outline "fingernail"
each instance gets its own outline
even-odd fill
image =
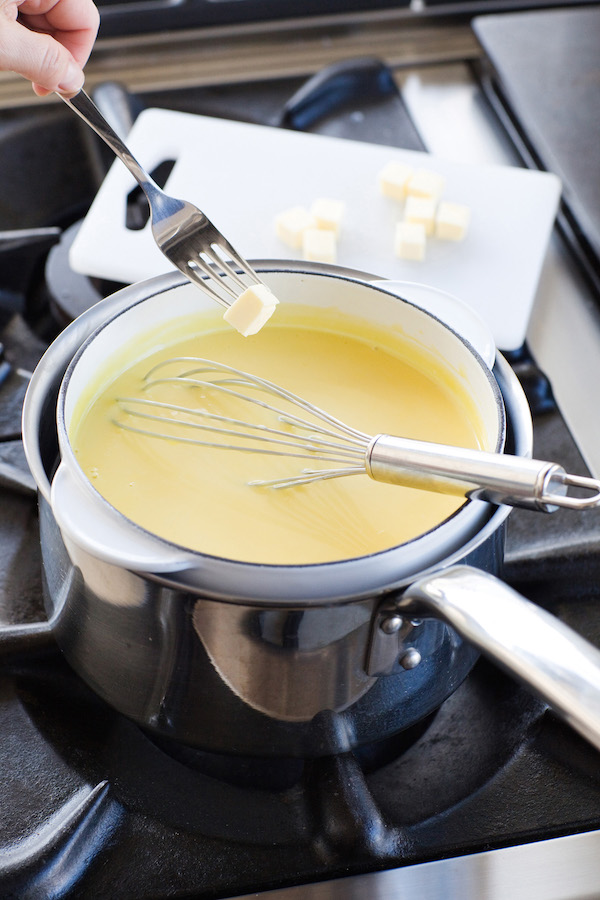
[[[66,93],[76,93],[81,89],[84,83],[84,76],[82,70],[72,61],[69,63],[65,73],[58,87],[58,91]]]

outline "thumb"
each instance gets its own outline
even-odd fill
[[[76,93],[82,87],[84,80],[83,72],[70,53],[65,47],[49,35],[32,31],[17,22],[12,22],[3,28],[0,56],[0,69],[10,70],[25,77],[33,83],[37,94],[43,94],[55,91],[63,93]]]

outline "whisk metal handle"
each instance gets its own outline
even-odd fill
[[[552,512],[560,507],[578,510],[600,506],[600,481],[592,478],[570,475],[559,464],[504,454],[499,454],[401,438],[388,435],[377,435],[371,442],[366,454],[366,471],[373,480],[490,501],[494,503]],[[584,496],[575,496],[568,494],[571,487],[578,489]]]

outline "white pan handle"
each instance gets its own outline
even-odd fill
[[[489,658],[523,682],[545,701],[566,721],[600,751],[600,651],[551,614],[524,598],[497,578],[469,566],[457,566],[416,582],[407,589],[398,603],[399,611],[438,618],[450,625],[455,631]]]
[[[50,499],[53,513],[66,544],[74,545],[104,561],[134,571],[148,573],[164,573],[181,571],[193,564],[190,553],[159,540],[127,520],[115,511],[100,497],[95,498],[62,461],[52,480]]]

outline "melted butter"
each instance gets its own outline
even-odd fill
[[[286,304],[262,331],[248,340],[222,324],[219,316],[205,315],[177,323],[166,335],[150,334],[109,362],[77,407],[69,436],[80,465],[99,493],[131,520],[169,541],[212,555],[265,564],[309,564],[351,558],[388,549],[424,533],[456,511],[462,503],[460,498],[373,482],[366,474],[281,490],[249,487],[247,482],[294,474],[311,462],[200,447],[136,435],[114,425],[116,396],[140,396],[143,376],[159,361],[175,356],[200,356],[243,369],[283,386],[368,434],[387,433],[471,447],[480,446],[481,425],[470,400],[451,373],[396,331],[387,331],[333,311],[311,310]],[[159,399],[180,403],[180,388],[163,386]],[[210,408],[219,412],[219,404],[212,399]],[[138,360],[127,368],[125,358]]]

